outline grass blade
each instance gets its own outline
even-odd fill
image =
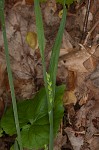
[[[41,55],[41,57],[44,57],[45,43],[44,30],[43,25],[42,16],[39,3],[39,0],[34,0],[35,11],[36,19],[37,33],[39,46]]]
[[[39,46],[41,56],[42,60],[43,72],[44,77],[45,87],[47,88],[47,84],[46,71],[46,67],[44,55],[45,45],[45,40],[44,31],[42,17],[41,11],[39,3],[39,0],[34,0],[34,7],[36,19],[36,24],[37,34]],[[47,93],[47,89],[46,90]]]
[[[53,113],[52,109],[53,107],[53,103],[52,104],[51,100],[53,101],[53,97],[50,97],[51,92],[49,95],[48,85],[50,81],[50,77],[49,77],[49,81],[47,80],[48,78],[46,78],[50,75],[48,75],[46,71],[46,67],[44,55],[45,43],[44,33],[43,24],[41,12],[39,4],[39,0],[34,0],[35,12],[36,19],[36,23],[37,33],[39,46],[42,60],[43,71],[44,79],[45,86],[47,99],[48,104],[48,108],[49,118],[50,127],[49,131],[50,129],[49,138],[49,150],[52,150],[53,148]]]
[[[56,81],[56,75],[58,62],[59,52],[61,44],[63,33],[65,25],[66,17],[66,9],[64,4],[64,8],[63,15],[60,25],[60,26],[56,40],[52,51],[50,66],[49,73],[46,73],[46,68],[44,56],[45,42],[44,33],[42,17],[40,8],[39,4],[39,0],[34,0],[35,11],[36,21],[37,33],[39,46],[42,60],[43,71],[45,86],[47,98],[48,104],[48,109],[49,117],[50,127],[49,144],[49,150],[53,150],[53,138],[54,140],[53,131],[53,108],[54,100]],[[50,89],[49,87],[50,85]],[[64,1],[65,3],[65,0]]]
[[[53,101],[54,101],[55,94],[56,78],[57,69],[58,63],[59,54],[62,40],[62,38],[65,26],[66,18],[66,9],[64,4],[64,6],[62,20],[61,19],[60,27],[58,31],[57,37],[56,38],[55,43],[52,49],[51,59],[50,61],[49,72],[51,79],[52,83]],[[53,109],[52,107],[49,117],[51,123],[50,130],[50,135],[51,133],[50,140],[49,149],[52,150],[53,150],[53,132],[52,134],[53,130]],[[65,0],[64,3],[65,5]],[[54,105],[54,102],[53,103]]]
[[[65,26],[66,20],[66,8],[64,4],[63,13],[62,20],[61,21],[57,36],[55,42],[55,43],[52,49],[51,60],[50,61],[49,72],[51,76],[52,82],[53,93],[54,92],[53,94],[55,95],[55,89],[56,81],[56,77],[57,71],[58,61],[60,50],[62,39]]]
[[[22,146],[21,137],[19,123],[17,109],[16,101],[14,89],[13,80],[11,69],[10,64],[10,60],[9,56],[8,45],[6,33],[5,21],[4,14],[4,0],[0,0],[0,17],[2,28],[3,34],[4,44],[5,50],[6,60],[7,68],[8,76],[10,87],[12,100],[13,108],[15,122],[17,133],[19,146],[20,148],[20,150],[23,150]]]

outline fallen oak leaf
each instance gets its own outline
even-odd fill
[[[74,150],[80,150],[81,146],[83,145],[84,139],[83,135],[78,134],[78,135],[76,138],[75,132],[72,128],[68,127],[64,130],[66,134],[67,134],[72,146]]]
[[[94,53],[96,49],[97,45],[92,46],[89,50],[89,48],[85,48],[83,47],[79,50],[76,49],[76,50],[73,49],[68,53],[59,57],[59,61],[64,65],[70,70],[81,72],[87,72],[87,70],[84,66],[83,63],[91,57]],[[61,54],[61,49],[60,51],[60,56]]]

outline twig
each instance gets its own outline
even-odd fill
[[[75,131],[76,134],[81,135],[85,135],[85,131]]]
[[[90,8],[91,0],[88,0],[86,13],[84,22],[83,27],[83,32],[80,43],[82,43],[84,36],[85,32],[86,34],[87,28],[88,20]]]
[[[84,41],[83,45],[86,45],[88,39],[93,31],[99,23],[99,20],[98,20],[91,29],[88,33]]]
[[[99,133],[95,133],[94,136],[99,136]]]
[[[99,45],[99,44],[95,45],[93,45],[90,49],[90,51],[87,50],[87,47],[86,49],[84,44],[82,45],[83,44],[78,44],[80,45],[82,49],[86,50],[87,53],[91,56],[97,60],[99,60],[94,54],[95,51]],[[93,49],[95,49],[94,51],[93,53]]]

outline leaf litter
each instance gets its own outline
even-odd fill
[[[70,7],[67,16],[67,22],[60,51],[60,55],[58,67],[57,80],[57,84],[61,84],[63,83],[67,85],[66,91],[64,94],[64,105],[65,111],[63,120],[60,128],[61,132],[59,132],[58,136],[55,140],[55,145],[54,149],[57,150],[65,149],[66,150],[88,150],[86,149],[95,150],[99,150],[99,108],[98,110],[99,102],[99,64],[99,25],[97,21],[99,14],[98,9],[99,5],[99,1],[95,2],[91,1],[91,6],[87,29],[91,34],[85,36],[83,43],[79,43],[82,35],[84,19],[86,10],[86,2],[82,4],[84,5],[76,4]],[[43,80],[41,60],[40,56],[39,49],[33,51],[28,45],[26,41],[26,36],[28,32],[36,32],[35,19],[33,7],[30,1],[13,1],[12,4],[10,0],[6,4],[5,11],[7,36],[8,38],[9,50],[12,70],[13,74],[15,89],[17,99],[31,98],[40,88],[43,84]],[[45,53],[47,62],[46,63],[48,68],[50,56],[50,50],[55,39],[59,25],[60,19],[58,15],[61,7],[52,0],[50,4],[49,0],[47,3],[42,3],[41,5],[44,21],[44,25],[46,40],[46,48]],[[0,116],[2,116],[6,105],[7,108],[11,103],[10,91],[9,86],[6,68],[3,40],[1,30],[0,31]],[[6,142],[0,139],[1,150],[9,150],[9,144],[6,137]],[[97,24],[92,32],[92,30],[95,24],[96,22]]]

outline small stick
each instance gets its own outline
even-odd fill
[[[80,43],[82,43],[84,38],[84,34],[86,33],[87,29],[88,19],[90,10],[90,6],[91,2],[92,1],[88,0],[86,13],[83,26],[83,32]]]
[[[99,133],[95,133],[94,136],[99,136]]]
[[[86,45],[88,39],[93,31],[99,23],[99,20],[98,20],[91,29],[88,33],[83,44],[84,45]]]

